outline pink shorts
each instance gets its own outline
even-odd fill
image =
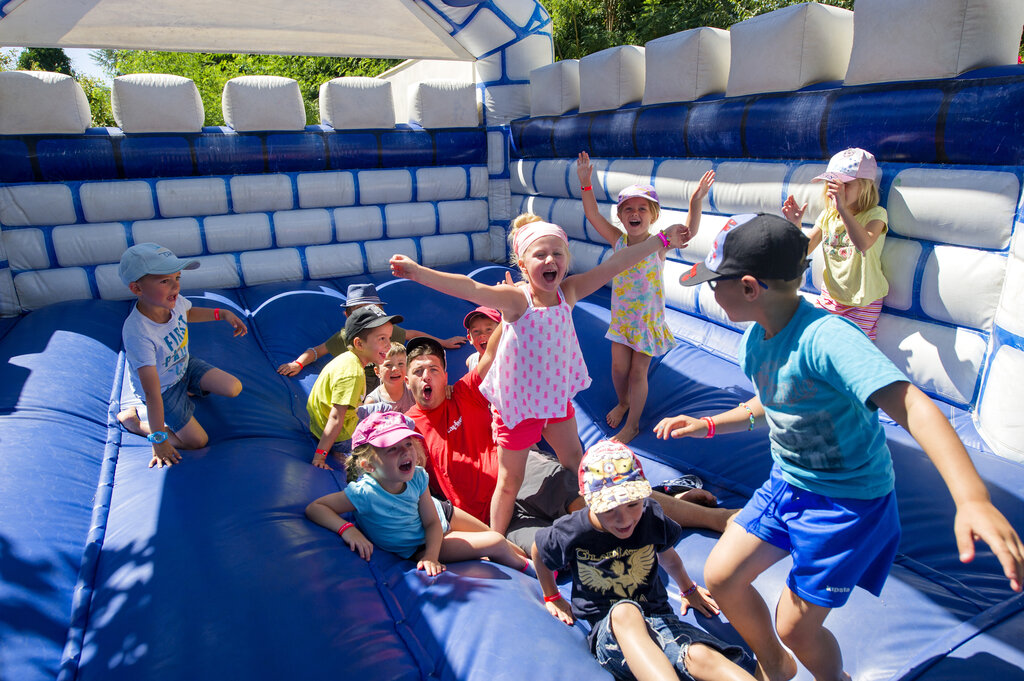
[[[877,332],[877,324],[884,301],[880,299],[864,306],[853,306],[840,303],[831,298],[827,292],[823,291],[814,302],[819,307],[837,315],[845,317],[856,324],[872,341],[876,340]]]
[[[494,414],[493,428],[494,438],[497,444],[506,450],[515,451],[528,449],[540,441],[544,429],[549,425],[566,421],[575,417],[575,411],[571,401],[567,403],[566,413],[564,417],[545,419],[533,418],[524,420],[511,429],[504,423],[500,414],[495,409]]]

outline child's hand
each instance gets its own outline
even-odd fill
[[[222,310],[221,314],[221,318],[229,323],[233,329],[233,336],[236,337],[247,335],[247,327],[234,313],[228,310]]]
[[[453,390],[453,386],[448,384],[445,388],[446,392],[446,399],[450,399],[452,398]]]
[[[571,626],[574,621],[569,603],[562,597],[557,600],[544,602],[545,607],[552,616],[566,624]]]
[[[1010,583],[1011,589],[1019,593],[1024,585],[1024,546],[1016,532],[1003,515],[989,501],[968,503],[958,506],[954,522],[954,530],[961,562],[968,563],[974,559],[975,551],[974,542],[978,539],[985,541],[999,560]]]
[[[445,339],[439,339],[441,345],[446,349],[456,349],[467,343],[467,338],[464,336],[456,336]]]
[[[364,560],[369,561],[373,551],[373,544],[361,532],[357,527],[353,526],[348,529],[342,534],[342,538],[352,551],[357,553]]]
[[[808,202],[799,207],[793,195],[789,195],[782,206],[782,213],[785,218],[797,227],[801,227],[803,217],[808,206]]]
[[[685,615],[690,607],[707,616],[714,616],[719,614],[720,610],[717,604],[707,589],[698,585],[695,591],[688,596],[681,597],[681,614]]]
[[[715,180],[715,170],[710,170],[705,172],[691,196],[691,201],[702,201],[708,194]]]
[[[587,152],[581,151],[578,156],[577,167],[577,172],[581,187],[587,186],[591,186],[592,169],[592,165]]]
[[[326,452],[322,453],[318,449],[314,454],[314,456],[311,463],[316,467],[322,469],[327,470],[331,470],[330,466],[326,463],[327,454]]]
[[[149,465],[149,469],[154,467],[161,468],[165,465],[169,467],[180,462],[181,458],[179,453],[173,445],[167,440],[161,443],[153,443],[152,448],[153,455]]]
[[[845,208],[845,199],[846,195],[845,184],[832,181],[826,181],[826,198],[830,205],[838,211]]]
[[[288,362],[281,365],[277,369],[277,373],[284,376],[294,376],[300,373],[301,367],[295,362]]]
[[[401,254],[394,254],[389,262],[392,275],[401,278],[408,279],[412,281],[416,281],[416,275],[419,265],[414,261],[406,256]]]
[[[661,233],[666,237],[669,242],[668,248],[678,249],[684,247],[691,237],[688,227],[685,225],[677,223],[669,226]]]
[[[653,429],[655,434],[658,439],[664,439],[688,437],[704,437],[707,431],[707,424],[701,419],[697,419],[684,415],[677,415],[679,416],[664,418]]]
[[[446,570],[446,566],[434,560],[422,559],[417,563],[417,569],[425,571],[431,577],[435,576]]]

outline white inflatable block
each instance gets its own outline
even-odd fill
[[[478,110],[475,83],[446,80],[427,80],[409,87],[410,114],[409,121],[427,129],[477,127],[481,124]]]
[[[70,187],[64,184],[50,184],[46,185],[24,185],[0,187],[0,224],[6,226],[51,225],[77,222],[77,218]]]
[[[530,98],[531,108],[530,113],[531,117],[546,116],[559,116],[580,107],[580,72],[579,59],[560,60],[552,64],[535,69],[530,74]]]
[[[419,242],[423,260],[423,264],[429,267],[437,267],[451,264],[467,262],[471,259],[470,240],[464,235],[449,234],[425,237]]]
[[[920,288],[921,306],[925,313],[937,320],[981,330],[990,330],[999,300],[1007,260],[1003,255],[972,249],[950,246],[936,246],[926,262]]]
[[[137,221],[132,224],[133,243],[144,243],[149,242],[156,243],[169,249],[178,257],[182,257],[198,255],[204,251],[198,221],[194,218],[177,218],[161,220]]]
[[[645,65],[644,48],[630,45],[611,47],[586,56],[579,61],[580,97],[579,112],[613,110],[634,102],[639,102],[643,99],[645,80]]]
[[[530,213],[541,217],[546,221],[550,221],[552,208],[554,204],[555,199],[544,196],[529,196],[522,202],[520,210],[516,214],[516,218],[519,214],[526,213]],[[511,223],[508,228],[511,229]]]
[[[92,299],[92,294],[86,271],[80,268],[66,268],[64,269],[53,269],[19,273],[14,276],[14,285],[22,307],[29,310],[36,309],[62,301]]]
[[[681,102],[692,101],[709,94],[725,92],[729,76],[730,56],[730,32],[722,29],[703,27],[676,33],[653,40],[645,44],[646,72],[643,105],[667,102]]]
[[[787,190],[787,195],[793,195],[799,206],[808,205],[802,219],[802,224],[812,226],[824,209],[826,204],[823,190],[824,182],[812,182],[813,178],[825,172],[828,164],[818,163],[800,164],[791,174]],[[781,202],[778,209],[771,212],[781,215]]]
[[[274,233],[277,247],[281,248],[314,244],[326,244],[332,241],[333,232],[330,213],[325,209],[310,209],[308,210],[282,211],[274,213],[273,217]]]
[[[261,213],[215,216],[205,218],[203,224],[208,252],[213,253],[233,252],[266,249],[272,246],[269,218],[267,214]]]
[[[396,123],[394,103],[392,93],[392,85],[390,81],[367,77],[339,77],[321,84],[319,91],[319,106],[321,122],[338,130],[361,129],[387,129],[394,128]]]
[[[491,230],[482,232],[478,232],[470,234],[470,240],[473,260],[490,260],[498,258],[502,256],[492,248],[492,239]]]
[[[533,175],[536,162],[531,160],[514,160],[509,164],[510,184],[511,191],[516,194],[536,194],[537,190],[533,182]]]
[[[971,400],[983,361],[987,344],[984,336],[971,330],[912,320],[883,313],[879,319],[877,346],[917,385],[951,403],[966,406]]]
[[[317,279],[356,275],[364,272],[364,266],[362,252],[358,244],[332,244],[321,246],[312,246],[305,249],[305,256],[309,277]]]
[[[335,241],[359,241],[379,239],[384,237],[384,220],[382,212],[379,207],[373,206],[365,207],[338,208],[333,211],[336,232]]]
[[[568,181],[568,172],[572,172],[574,184],[578,184],[575,173],[575,162],[561,159],[541,160],[536,162],[533,175],[533,183],[537,192],[546,196],[567,198],[571,197]]]
[[[571,239],[584,240],[588,238],[586,227],[586,219],[581,201],[573,199],[558,199],[553,202],[549,211],[549,221],[563,228],[567,235]],[[599,243],[604,244],[603,239]]]
[[[886,205],[892,229],[901,235],[951,244],[1001,250],[1009,245],[1021,185],[1016,175],[1008,172],[975,170],[909,168],[897,174],[893,181]]]
[[[914,279],[917,265],[923,250],[921,243],[913,240],[886,237],[882,253],[882,268],[889,285],[889,291],[884,300],[884,306],[900,310],[909,310],[914,303]],[[817,258],[820,272],[821,266],[821,251],[819,247],[814,253]]]
[[[81,184],[79,194],[85,219],[89,222],[104,222],[155,218],[155,210],[152,186],[148,183],[141,181],[126,181],[124,182],[93,182]]]
[[[504,50],[505,72],[509,80],[517,81],[526,81],[530,79],[532,72],[538,68],[553,63],[553,43],[550,35],[542,33],[535,33],[510,45]],[[528,2],[519,4],[533,11]],[[500,72],[497,78],[490,78],[489,81],[500,80]],[[488,82],[481,74],[480,81]]]
[[[112,114],[118,126],[126,133],[201,132],[205,119],[205,109],[197,87],[191,79],[181,76],[164,74],[138,73],[116,77],[113,81],[111,92]]]
[[[878,0],[857,0],[854,22],[855,34],[849,66],[845,79],[846,85],[894,81],[950,78],[975,68],[1016,63],[1024,18],[1024,4],[1018,0]]]
[[[373,272],[390,270],[389,261],[394,254],[401,253],[414,260],[418,260],[415,242],[411,239],[387,239],[389,240],[368,242],[365,245],[367,270]]]
[[[590,270],[597,266],[601,261],[608,248],[596,244],[570,239],[569,242],[569,250],[571,255],[570,270],[570,274],[573,274]]]
[[[484,120],[485,126],[493,126],[506,125],[513,120],[530,116],[530,89],[528,84],[505,84],[503,85],[489,85],[482,91]]]
[[[209,177],[205,178],[162,180],[156,181],[156,190],[159,212],[162,217],[187,217],[201,215],[214,215],[228,213],[228,205],[226,185],[222,178]]]
[[[448,234],[464,232],[474,232],[488,229],[488,206],[486,201],[446,201],[437,203],[439,230],[440,234]]]
[[[489,180],[488,169],[481,166],[472,166],[469,170],[469,181],[470,183],[469,196],[473,198],[487,198],[489,186],[488,187]]]
[[[842,80],[846,74],[853,42],[854,15],[851,11],[815,2],[808,2],[786,7],[734,24],[731,28],[731,52],[730,71],[726,92],[729,97],[768,92],[792,91],[819,82]],[[902,32],[912,31],[914,23],[900,26]]]
[[[120,266],[115,263],[96,266],[94,270],[94,278],[96,282],[100,298],[106,300],[127,300],[135,298],[134,294],[130,290],[121,280],[118,271]]]
[[[89,103],[80,85],[69,75],[40,71],[0,71],[0,134],[9,135],[42,134],[81,134],[92,125]]]
[[[55,252],[60,266],[67,267],[118,262],[121,256],[128,247],[124,224],[119,223],[99,223],[87,225],[56,226],[51,233]]]
[[[265,283],[285,281],[301,281],[303,277],[302,264],[297,249],[286,248],[271,250],[240,253],[239,259],[246,287]]]
[[[359,192],[359,203],[365,205],[369,204],[406,203],[412,201],[412,176],[408,170],[378,170],[376,171],[361,171],[357,173]]]
[[[508,139],[506,135],[503,131],[489,131],[487,134],[487,171],[493,174],[501,174],[506,166],[509,148]]]
[[[510,184],[507,179],[497,179],[489,181],[487,198],[489,206],[489,220],[492,222],[507,222],[513,217]]]
[[[635,184],[651,184],[654,168],[654,161],[645,159],[628,159],[609,162],[606,169],[602,174],[599,164],[594,163],[594,172],[592,180],[596,198],[600,201],[606,197],[607,201],[614,203],[617,199],[618,195],[625,187]],[[574,188],[574,192],[579,189],[579,181],[574,167],[572,167],[569,187]],[[602,186],[603,192],[597,192],[599,182]]]
[[[520,28],[526,28],[527,24],[533,19],[537,6],[528,2],[523,2],[520,0],[493,0],[494,6],[509,20],[515,25]]]
[[[406,203],[402,204],[389,204],[384,207],[386,234],[390,239],[406,237],[431,235],[437,233],[437,215],[433,204]]]
[[[687,209],[689,205],[689,199],[704,173],[714,168],[712,161],[707,159],[687,159],[685,160],[667,160],[658,165],[653,181],[653,185],[658,195],[663,212],[669,207]],[[707,207],[707,199],[704,206]]]
[[[738,161],[720,163],[716,169],[715,182],[711,190],[717,212],[732,215],[736,214],[765,212],[781,215],[781,200],[783,187],[788,169],[784,163],[771,163]]]
[[[465,169],[461,167],[441,167],[437,168],[420,168],[415,171],[416,187],[416,201],[432,201],[458,199],[465,198],[468,193],[468,178]]]
[[[263,175],[232,176],[229,181],[232,208],[234,213],[263,212],[293,209],[293,201],[292,184],[289,176],[282,174],[267,174]]]
[[[302,173],[297,175],[296,182],[299,198],[299,208],[305,208],[334,207],[339,206],[354,205],[356,201],[354,174],[347,172],[322,172],[320,173]]]
[[[260,75],[236,77],[227,81],[224,86],[222,96],[222,108],[225,124],[237,131],[271,131],[304,130],[306,123],[306,114],[299,86],[296,80],[284,77]]]
[[[17,315],[21,312],[21,308],[14,283],[12,273],[10,269],[0,270],[0,315],[5,316],[13,316]]]
[[[470,22],[457,32],[458,40],[466,50],[475,56],[480,56],[486,54],[515,39],[516,35],[514,31],[489,9],[483,8],[476,12]]]
[[[51,264],[47,252],[44,234],[42,230],[34,228],[24,229],[5,229],[0,233],[8,259],[9,267],[14,270],[41,270],[49,268]]]
[[[1020,417],[1019,401],[1020,393],[1020,377],[1024,375],[1024,352],[1012,346],[1004,345],[997,349],[991,360],[977,410],[977,416],[981,433],[996,454],[1024,464],[1024,422]]]
[[[1019,336],[1024,336],[1024,306],[1020,305],[1024,297],[1024,260],[1019,253],[1012,253],[1008,258],[1002,296],[999,305],[997,321],[1000,327]],[[1024,239],[1019,237],[1015,240],[1019,245],[1024,246]]]
[[[230,254],[197,257],[201,265],[197,269],[182,271],[181,288],[187,290],[214,288],[238,288],[241,284],[234,256]]]

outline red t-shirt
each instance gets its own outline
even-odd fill
[[[431,490],[444,494],[452,504],[484,522],[489,522],[490,503],[496,484],[498,465],[497,447],[491,429],[491,415],[488,402],[479,391],[481,380],[476,371],[471,371],[453,385],[452,396],[435,409],[425,413],[417,404],[405,413],[416,422],[417,429],[424,437],[428,454],[426,468],[430,478]]]

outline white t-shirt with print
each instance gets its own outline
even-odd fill
[[[144,315],[134,305],[123,326],[122,335],[126,356],[130,369],[130,381],[133,392],[142,400],[145,396],[138,374],[139,367],[154,366],[158,369],[161,394],[179,381],[185,373],[189,361],[187,315],[192,303],[183,296],[179,296],[168,322],[161,324],[153,321]]]

